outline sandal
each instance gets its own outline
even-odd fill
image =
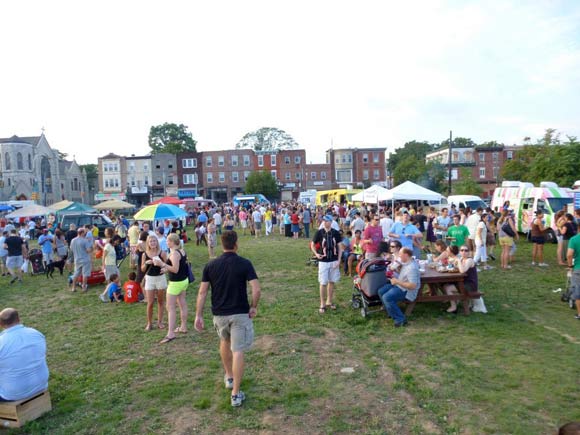
[[[176,333],[180,333],[185,334],[189,331],[185,330],[182,330],[180,327],[176,327],[178,328],[175,328],[174,332]]]
[[[319,308],[318,313],[320,314],[324,314],[326,310],[326,308],[327,307],[323,306]]]
[[[337,308],[338,307],[334,304],[327,304],[326,307],[326,309],[336,310]]]
[[[165,329],[166,326],[162,323],[158,323],[158,329]]]
[[[170,337],[166,336],[158,343],[161,344],[165,344],[170,342],[176,339],[176,337]]]

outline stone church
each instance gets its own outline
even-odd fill
[[[70,161],[61,158],[57,150],[51,148],[43,132],[39,137],[25,137],[13,136],[9,138],[0,138],[0,201],[20,199],[34,200],[39,204],[48,205],[65,199],[76,202],[89,203],[88,185],[85,171],[81,169],[74,159]]]

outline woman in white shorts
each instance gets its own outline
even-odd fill
[[[161,267],[154,264],[154,259],[158,260],[167,261],[167,254],[161,250],[158,240],[156,236],[147,236],[146,247],[141,260],[141,269],[145,276],[145,284],[144,288],[147,302],[147,324],[145,330],[149,332],[152,328],[153,312],[153,307],[156,297],[158,308],[158,320],[157,325],[159,329],[164,329],[163,319],[165,308],[165,294],[167,287],[167,281],[164,273],[161,272]]]

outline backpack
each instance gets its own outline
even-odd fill
[[[516,235],[511,226],[509,220],[507,220],[502,224],[501,229],[504,233],[510,237],[515,237],[515,235]]]

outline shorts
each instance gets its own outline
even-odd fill
[[[166,290],[167,286],[167,280],[165,275],[153,276],[145,275],[145,283],[144,290],[147,291],[162,290]]]
[[[120,293],[117,293],[118,297],[120,301],[124,301],[124,297],[122,293],[118,292]],[[113,297],[115,296],[112,296],[108,299],[110,299],[110,302],[116,302],[115,298]]]
[[[167,290],[167,294],[171,295],[178,296],[183,292],[186,291],[189,285],[189,280],[190,279],[186,278],[184,280],[180,281],[169,281],[168,283]]]
[[[43,258],[43,261],[47,264],[51,262],[52,262],[53,258],[53,254],[52,252],[48,252],[48,253],[43,252],[42,254]]]
[[[294,234],[296,231],[296,233],[300,231],[300,228],[298,224],[292,224],[291,229],[291,230]]]
[[[580,270],[573,270],[572,272],[571,283],[571,299],[576,300],[580,300]]]
[[[261,230],[262,226],[262,223],[260,222],[255,222],[254,225],[256,230]]]
[[[116,274],[118,277],[120,274],[118,267],[115,265],[107,265],[106,264],[104,274],[105,272],[105,278],[108,283],[109,279],[112,274]]]
[[[507,246],[511,247],[512,246],[514,241],[512,237],[506,236],[499,238],[499,242],[500,246]]]
[[[90,277],[92,270],[92,265],[89,261],[85,263],[74,263],[75,267],[74,276],[75,278],[80,276],[81,275],[85,278],[86,278]]]
[[[337,265],[339,261],[329,262],[325,262],[319,261],[318,266],[319,267],[318,274],[318,280],[320,285],[326,285],[330,282],[331,283],[337,283],[340,279],[340,269]]]
[[[241,226],[243,229],[247,228],[247,220],[242,220],[241,222]]]
[[[6,263],[7,255],[1,255],[0,258],[0,264],[5,265]]]
[[[227,316],[213,316],[213,322],[214,326],[221,340],[229,340],[231,343],[231,352],[237,352],[249,350],[252,347],[254,334],[253,323],[247,312],[243,314],[239,314]]]
[[[542,236],[538,237],[532,237],[531,240],[533,243],[541,245],[545,244],[545,238]]]
[[[18,256],[7,256],[6,261],[6,267],[9,269],[20,269],[22,266],[24,261],[22,255]]]

